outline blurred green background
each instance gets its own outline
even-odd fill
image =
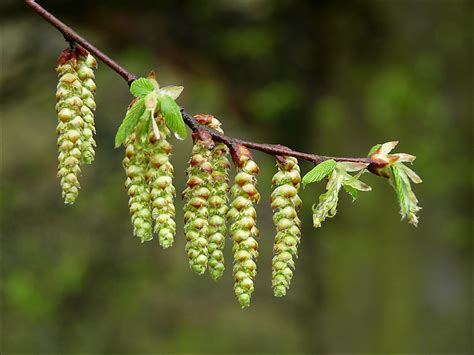
[[[303,236],[293,282],[286,298],[274,298],[271,289],[271,252],[274,233],[268,201],[275,160],[270,156],[254,153],[262,169],[258,184],[263,198],[258,209],[261,233],[257,280],[251,308],[241,310],[232,291],[230,240],[226,252],[226,272],[219,284],[190,272],[184,250],[181,198],[176,200],[178,232],[174,247],[164,252],[155,240],[144,244],[132,236],[121,164],[123,149],[113,149],[113,137],[131,98],[124,80],[99,62],[96,122],[98,147],[95,164],[84,168],[81,193],[74,207],[63,205],[56,173],[55,61],[66,44],[60,34],[20,1],[4,0],[1,6],[1,61],[0,84],[1,114],[1,353],[76,353],[149,352],[238,353],[250,352],[313,353],[357,352],[472,353],[472,162],[472,2],[465,0],[294,1],[250,0],[190,1],[45,1],[41,3],[128,69],[142,76],[155,69],[160,83],[182,85],[186,88],[178,101],[191,113],[212,113],[222,120],[227,134],[261,142],[281,143],[303,151],[332,155],[365,155],[373,144],[400,139],[398,151],[417,155],[414,168],[425,181],[414,189],[423,208],[418,229],[400,221],[395,194],[384,179],[367,174],[364,179],[374,188],[354,202],[342,194],[338,215],[316,231],[311,225],[311,205],[323,190],[323,184],[312,185],[303,191]],[[182,191],[192,142],[173,140],[177,191]],[[302,161],[304,173],[312,166]]]

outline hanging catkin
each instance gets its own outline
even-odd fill
[[[293,276],[294,260],[297,256],[297,247],[300,242],[300,226],[301,222],[297,216],[297,211],[300,209],[302,202],[298,195],[301,178],[297,159],[293,157],[285,157],[277,156],[277,162],[278,170],[271,181],[274,189],[271,195],[271,206],[273,210],[273,221],[277,232],[274,239],[272,266],[272,285],[275,296],[280,297],[285,295]]]
[[[209,226],[208,221],[209,211],[208,209],[210,192],[212,168],[210,161],[210,149],[214,144],[208,133],[202,130],[198,130],[193,133],[193,142],[192,155],[186,173],[188,178],[187,183],[187,188],[183,191],[184,207],[184,219],[185,225],[184,229],[186,237],[186,250],[189,260],[190,267],[198,274],[202,274],[206,271],[208,263],[208,240]]]
[[[84,123],[82,145],[82,161],[86,164],[91,164],[94,159],[96,143],[94,139],[94,136],[96,132],[94,117],[94,112],[96,108],[96,105],[94,97],[96,90],[95,78],[94,71],[97,67],[97,63],[94,57],[86,52],[82,52],[78,57],[77,63],[78,71],[77,70],[78,76],[82,83],[81,98],[83,102],[83,106],[81,107],[81,111]]]
[[[228,215],[232,222],[230,229],[230,233],[233,241],[233,247],[234,265],[233,269],[234,279],[234,291],[242,307],[246,307],[250,305],[251,296],[254,290],[254,279],[256,275],[256,265],[255,261],[258,256],[258,245],[257,241],[259,232],[256,226],[256,211],[255,207],[261,197],[256,188],[256,177],[259,171],[258,165],[254,161],[250,152],[245,146],[239,145],[234,145],[231,150],[232,156],[237,169],[237,173],[234,179],[234,183],[230,190],[231,206]]]
[[[175,188],[173,184],[173,174],[174,170],[169,158],[172,150],[172,146],[167,139],[170,135],[170,131],[166,126],[163,117],[157,114],[154,118],[158,127],[159,137],[157,137],[153,131],[150,134],[148,153],[148,167],[146,175],[150,192],[152,213],[154,224],[154,231],[158,236],[160,245],[164,248],[168,248],[173,244],[176,231],[174,199],[175,197]]]
[[[145,178],[145,173],[148,168],[148,163],[143,140],[134,133],[127,137],[125,144],[125,157],[123,160],[123,166],[127,176],[125,184],[129,197],[129,207],[134,233],[134,235],[140,238],[142,242],[147,241],[152,239],[152,219],[149,188]]]
[[[212,166],[210,190],[210,195],[208,201],[208,243],[207,247],[208,251],[208,267],[211,278],[217,281],[222,277],[224,270],[224,256],[223,252],[225,243],[227,213],[228,209],[229,173],[230,164],[228,158],[228,148],[224,143],[216,142],[211,150],[209,160]],[[200,123],[221,133],[224,133],[221,127],[221,122],[211,115],[195,115],[195,119]]]
[[[89,140],[92,136],[93,130],[85,124],[85,116],[90,117],[84,113],[92,110],[86,105],[94,101],[89,98],[85,98],[83,90],[91,91],[85,87],[84,81],[80,78],[78,62],[84,57],[91,67],[95,66],[95,60],[84,48],[76,46],[65,49],[58,58],[58,62],[57,71],[59,79],[56,92],[56,109],[58,117],[57,133],[59,138],[57,140],[59,153],[58,158],[58,176],[60,180],[64,202],[67,204],[73,204],[78,196],[80,186],[78,178],[81,172],[80,163],[84,161],[84,142]],[[87,75],[93,76],[92,68]],[[95,83],[92,88],[95,90]]]

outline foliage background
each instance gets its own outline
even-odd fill
[[[227,271],[222,281],[214,285],[208,276],[198,277],[188,269],[182,231],[181,199],[177,198],[178,233],[174,248],[163,252],[156,241],[141,244],[132,236],[121,164],[123,150],[113,150],[113,137],[131,97],[123,80],[102,64],[97,72],[97,157],[93,166],[84,168],[81,194],[73,208],[62,205],[56,173],[55,60],[65,44],[60,34],[19,1],[4,0],[1,6],[1,61],[0,84],[1,114],[1,350],[7,353],[124,352],[292,352],[398,352],[472,352],[472,182],[471,175],[472,113],[472,2],[460,0],[300,1],[243,0],[197,1],[45,1],[41,3],[130,70],[142,75],[155,68],[162,84],[184,85],[185,91],[178,101],[193,113],[212,113],[224,121],[227,134],[260,141],[278,142],[304,151],[338,155],[364,155],[374,143],[400,139],[399,151],[417,154],[415,169],[425,181],[415,188],[423,208],[418,229],[400,222],[394,193],[383,179],[368,175],[364,178],[374,189],[352,205],[348,196],[342,198],[338,215],[316,231],[311,226],[311,205],[324,187],[313,185],[303,191],[303,238],[293,284],[286,298],[273,298],[270,285],[273,230],[268,202],[274,162],[271,157],[256,153],[261,169],[259,184],[263,198],[258,210],[261,233],[261,254],[255,292],[250,309],[241,310],[233,296],[229,247],[226,252]],[[184,172],[191,148],[190,141],[175,142],[173,160],[178,191],[184,188]],[[304,172],[311,166],[302,162]]]

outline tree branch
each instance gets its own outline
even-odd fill
[[[248,148],[260,151],[275,156],[290,156],[317,164],[329,159],[333,159],[340,162],[357,162],[370,164],[371,167],[379,165],[368,157],[335,157],[318,155],[295,151],[285,146],[272,144],[265,144],[246,141],[237,138],[233,138],[220,133],[197,122],[195,118],[186,112],[184,108],[180,108],[184,121],[193,132],[199,129],[207,131],[214,140],[221,142],[230,147],[237,144],[243,145]],[[72,29],[33,0],[25,0],[26,4],[47,21],[62,33],[66,40],[75,42],[82,46],[118,74],[130,85],[138,76],[128,71],[89,42]]]
[[[26,4],[63,34],[67,41],[73,41],[79,44],[93,54],[113,70],[125,79],[129,85],[138,78],[136,75],[128,71],[116,62],[94,46],[76,32],[53,15],[33,0],[25,0]]]

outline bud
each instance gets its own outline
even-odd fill
[[[271,204],[273,211],[273,221],[277,232],[274,239],[272,267],[272,285],[275,296],[280,297],[284,296],[290,285],[293,273],[291,269],[295,267],[293,258],[297,258],[297,246],[300,242],[300,221],[297,216],[297,212],[301,205],[301,201],[297,194],[300,186],[300,171],[297,159],[293,157],[286,157],[277,156],[277,163],[278,170],[273,177],[272,182],[274,189],[271,195]]]
[[[158,234],[159,242],[162,247],[166,249],[173,244],[176,231],[174,200],[175,196],[175,188],[173,184],[173,174],[174,170],[169,158],[171,151],[171,146],[167,140],[170,134],[170,130],[167,127],[162,116],[158,115],[155,119],[159,131],[160,137],[157,139],[154,132],[150,133],[149,139],[147,175],[148,179],[148,185],[151,197],[151,203],[153,208],[152,213],[154,221],[154,232]]]
[[[391,185],[395,189],[400,206],[400,212],[403,219],[407,219],[410,224],[417,226],[418,222],[418,218],[417,213],[422,209],[418,204],[418,200],[412,189],[410,181],[416,184],[422,183],[422,179],[412,170],[402,163],[412,163],[417,158],[410,154],[403,153],[389,154],[397,145],[397,140],[374,146],[369,153],[371,163],[368,168],[373,173],[388,178]]]
[[[256,217],[255,206],[259,200],[259,194],[255,186],[257,181],[256,178],[259,170],[257,164],[253,161],[252,156],[249,150],[243,146],[237,145],[232,147],[231,152],[237,171],[237,173],[234,179],[234,184],[230,190],[230,194],[232,201],[232,208],[228,211],[228,216],[231,220],[230,232],[233,242],[233,248],[234,264],[233,268],[234,278],[234,291],[242,307],[246,307],[250,305],[251,296],[254,290],[253,281],[256,275],[256,265],[254,261],[258,256],[258,245],[257,241],[259,232],[255,226],[256,222]]]

